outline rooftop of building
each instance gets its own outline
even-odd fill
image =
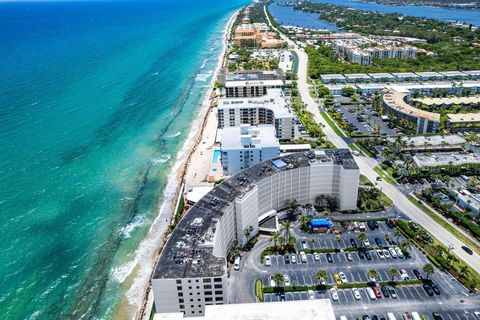
[[[413,158],[415,163],[417,167],[445,166],[450,164],[457,165],[461,165],[471,163],[480,163],[480,155],[475,153],[469,153],[451,152],[448,153],[435,153],[431,155],[427,154],[415,154]]]
[[[443,77],[440,73],[436,72],[416,72],[417,75],[424,77]]]
[[[448,114],[447,116],[448,118],[448,122],[453,123],[473,122],[480,122],[480,113],[459,113],[457,114]]]
[[[281,302],[259,303],[246,303],[234,304],[212,305],[207,305],[203,316],[194,318],[200,320],[216,320],[220,319],[225,320],[276,320],[280,319],[285,320],[295,320],[299,319],[306,320],[335,320],[335,316],[330,299],[317,299],[315,300],[285,301]],[[153,320],[176,320],[183,319],[183,313],[173,313],[167,314],[155,313]]]
[[[412,106],[405,101],[406,93],[396,91],[390,89],[385,92],[383,96],[383,100],[389,107],[394,109],[406,115],[425,119],[436,122],[440,122],[440,114],[426,111],[416,108]]]
[[[358,73],[354,74],[345,74],[345,77],[348,79],[369,79],[371,78],[370,75],[362,73]]]
[[[220,109],[229,108],[227,109],[240,108],[267,108],[273,111],[276,118],[286,118],[295,117],[295,114],[287,98],[284,94],[282,89],[276,88],[269,88],[266,95],[261,96],[257,97],[245,97],[223,98],[218,100],[218,108]]]
[[[231,87],[238,87],[259,86],[281,86],[285,85],[283,80],[277,80],[279,79],[275,80],[243,80],[229,81],[225,82],[225,86],[226,88]]]
[[[418,98],[412,99],[412,100],[420,102],[423,104],[430,106],[439,105],[448,105],[475,104],[479,104],[480,102],[480,96],[470,96],[468,97],[456,97],[434,98],[428,97],[422,98]]]
[[[245,148],[246,137],[249,143],[248,148],[277,147],[279,147],[279,142],[276,136],[275,126],[271,125],[260,125],[256,126],[244,125],[237,127],[227,127],[223,129],[221,140],[222,150],[237,149],[241,149]]]
[[[344,80],[345,78],[345,76],[341,74],[323,74],[319,76],[323,79],[340,79]]]
[[[444,71],[439,73],[442,75],[447,76],[466,76],[466,74],[460,71]]]
[[[424,136],[404,137],[400,138],[406,143],[406,148],[413,147],[422,147],[426,145],[432,146],[439,145],[455,145],[462,144],[466,143],[465,139],[458,135],[434,135],[430,136]],[[393,137],[390,137],[386,140],[391,143],[394,143],[397,139]]]
[[[153,279],[168,279],[223,276],[226,271],[226,258],[213,256],[213,249],[216,225],[230,204],[237,198],[241,198],[253,188],[258,181],[281,171],[286,171],[301,167],[334,164],[341,166],[348,170],[357,170],[358,167],[349,149],[330,149],[295,153],[272,160],[265,161],[239,172],[218,185],[192,207],[185,215],[172,232],[164,247],[155,267]]]
[[[480,76],[480,70],[470,70],[466,71],[463,71],[464,74],[479,76]]]
[[[390,73],[369,73],[368,75],[372,78],[376,79],[379,78],[396,78]]]
[[[401,72],[397,73],[393,73],[391,74],[395,76],[396,77],[404,77],[417,78],[420,76],[412,72]]]

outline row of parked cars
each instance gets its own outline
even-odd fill
[[[418,320],[429,319],[424,315],[421,316],[418,312],[405,312],[401,315],[401,319],[399,319],[391,312],[387,313],[387,315],[374,315],[370,316],[368,315],[364,315],[361,317],[356,318],[356,320]],[[438,312],[432,312],[432,316],[433,320],[444,320],[444,317]],[[480,320],[480,312],[474,312],[474,317],[475,315],[476,320]],[[350,320],[345,316],[340,316],[339,320]]]

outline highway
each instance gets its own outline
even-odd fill
[[[480,273],[480,256],[475,252],[471,255],[467,254],[461,247],[466,245],[454,236],[412,203],[408,199],[396,186],[382,180],[377,182],[377,186],[391,199],[397,208],[413,220],[417,222],[447,247],[453,247],[453,252],[460,258],[472,267],[478,273]],[[307,75],[308,56],[304,50],[274,27],[270,20],[265,7],[264,8],[266,17],[270,25],[274,30],[278,31],[281,36],[298,55],[298,77],[297,84],[300,95],[303,101],[307,105],[307,110],[313,114],[315,120],[319,123],[323,125],[323,130],[327,139],[333,143],[337,148],[348,148],[347,144],[342,137],[338,136],[321,115],[317,104],[310,95],[307,81],[308,73]],[[379,164],[376,160],[368,157],[358,156],[356,161],[360,169],[360,173],[364,175],[372,181],[376,182],[379,175],[372,169]]]

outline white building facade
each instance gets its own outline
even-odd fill
[[[232,175],[242,170],[259,163],[265,160],[269,160],[280,156],[280,145],[276,135],[274,126],[270,125],[251,126],[249,125],[241,125],[237,127],[224,128],[222,133],[221,144],[222,156],[221,160],[223,169],[225,175]]]
[[[235,238],[242,245],[258,233],[259,217],[272,210],[277,211],[284,209],[286,200],[296,200],[301,204],[313,203],[318,195],[331,195],[337,197],[341,210],[356,210],[359,179],[359,169],[348,148],[321,151],[296,153],[273,160],[265,161],[233,176],[217,186],[190,209],[173,231],[165,245],[155,268],[152,283],[156,312],[161,313],[182,313],[186,316],[203,316],[207,305],[225,304],[227,295],[227,270],[226,257]]]

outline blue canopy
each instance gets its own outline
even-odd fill
[[[333,227],[333,224],[331,220],[329,219],[312,219],[310,222],[310,226],[313,228],[329,228],[329,229]]]

